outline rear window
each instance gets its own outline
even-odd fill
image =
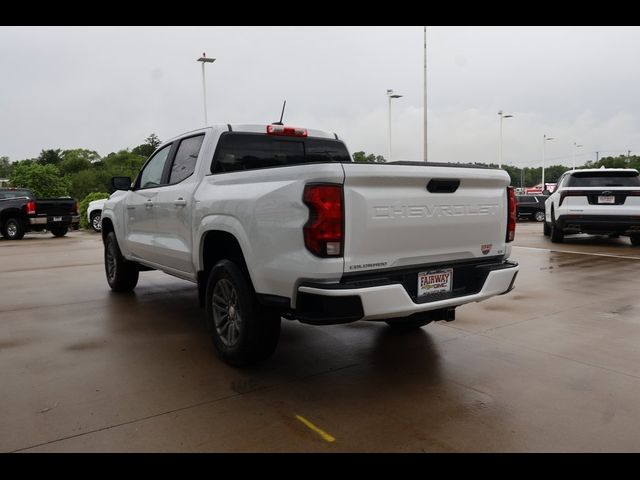
[[[28,190],[9,190],[5,191],[0,191],[0,199],[16,198],[23,197],[27,197],[31,199],[35,198],[33,194]]]
[[[567,185],[569,187],[633,187],[640,186],[640,179],[637,172],[632,171],[628,172],[604,172],[594,172],[574,173],[570,178]]]
[[[347,150],[343,142],[337,140],[313,138],[290,138],[274,136],[263,134],[237,133],[230,132],[222,135],[211,167],[211,173],[221,173],[284,166],[297,165],[307,163],[347,162],[351,161]]]

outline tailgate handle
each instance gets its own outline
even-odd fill
[[[451,193],[455,192],[458,188],[460,184],[460,179],[431,179],[427,185],[427,190],[431,193]]]

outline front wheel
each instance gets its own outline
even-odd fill
[[[537,211],[534,216],[534,217],[537,222],[541,222],[545,221],[545,212],[541,211]]]
[[[263,308],[258,303],[254,292],[246,276],[236,264],[229,260],[222,260],[214,266],[209,275],[206,293],[206,319],[208,329],[215,347],[220,357],[230,365],[238,367],[256,363],[266,358],[273,353],[279,340],[281,319],[279,312]]]
[[[101,212],[97,211],[99,212],[93,212],[90,217],[90,221],[92,229],[96,232],[101,232]]]
[[[62,237],[66,235],[68,231],[68,227],[64,226],[52,226],[50,232],[56,237]]]
[[[121,253],[114,232],[109,232],[105,240],[104,253],[105,271],[108,283],[112,290],[119,292],[130,292],[136,287],[139,276],[139,269],[138,264],[126,260]]]

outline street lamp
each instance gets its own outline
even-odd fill
[[[499,159],[498,157],[499,168],[501,168],[502,160],[502,122],[503,118],[511,118],[514,116],[512,115],[504,115],[502,110],[501,110],[497,113],[500,117],[500,129],[499,150]]]
[[[203,51],[202,57],[196,61],[202,62],[202,71],[203,93],[204,111],[205,127],[208,123],[207,116],[207,109],[206,94],[205,71],[205,63],[212,63],[216,60],[213,58],[207,58],[205,53]]]
[[[543,194],[546,189],[545,180],[545,159],[546,141],[554,140],[553,136],[548,138],[546,134],[544,134],[543,139],[543,147],[542,168],[542,190]]]
[[[577,148],[583,147],[583,145],[579,144],[578,145],[575,141],[573,144],[574,147],[572,151],[572,170],[575,170],[575,152]]]
[[[404,95],[396,94],[394,94],[392,89],[387,89],[387,95],[389,99],[389,162],[393,161],[392,160],[392,138],[391,117],[391,100],[395,98],[400,98]]]
[[[426,26],[424,26],[424,79],[424,90],[423,95],[424,105],[423,109],[424,123],[424,161],[427,162],[427,42],[427,36]]]

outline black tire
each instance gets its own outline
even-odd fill
[[[545,212],[543,211],[536,211],[534,215],[534,219],[538,222],[544,222],[545,220]]]
[[[550,236],[551,230],[549,224],[545,221],[544,225],[543,226],[543,235],[546,236]]]
[[[551,214],[551,222],[550,235],[552,243],[562,243],[564,239],[564,232],[557,225],[555,221],[554,215],[554,211],[552,209]]]
[[[640,246],[640,236],[638,235],[633,235],[635,236],[630,236],[630,240],[632,245],[635,246]]]
[[[52,234],[56,237],[62,237],[66,235],[68,231],[68,227],[66,226],[52,226],[50,230]]]
[[[90,222],[92,229],[96,232],[101,232],[101,211],[94,211],[90,216]]]
[[[136,287],[139,276],[139,267],[137,263],[127,261],[122,255],[118,246],[116,237],[114,232],[109,232],[105,240],[104,251],[105,271],[108,283],[111,289],[117,292],[130,292]]]
[[[401,331],[409,331],[416,330],[430,323],[433,320],[429,320],[414,318],[400,318],[396,319],[390,320],[385,321],[389,327],[394,330]]]
[[[23,238],[25,233],[25,230],[22,224],[18,219],[14,218],[8,218],[4,223],[2,227],[2,235],[9,240],[19,240]]]
[[[277,345],[280,334],[281,317],[279,312],[264,308],[257,301],[255,293],[247,277],[237,265],[229,260],[220,260],[209,273],[206,292],[206,320],[208,329],[218,355],[227,363],[236,367],[246,366],[263,360],[272,354]]]

